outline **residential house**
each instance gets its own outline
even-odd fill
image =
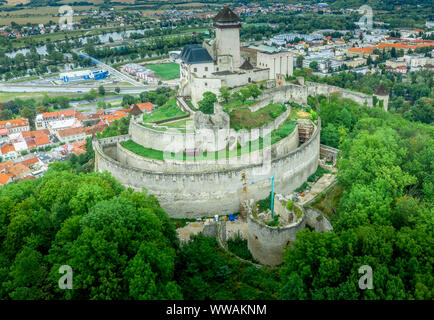
[[[54,112],[48,112],[36,115],[35,125],[37,130],[48,129],[51,122],[55,121],[73,119],[80,117],[82,114],[81,112],[73,110],[60,110],[62,111]]]
[[[14,119],[2,121],[0,121],[0,129],[7,129],[9,134],[26,131],[30,131],[29,120],[25,118],[20,118],[18,119]]]
[[[22,134],[27,144],[28,151],[29,150],[42,148],[46,148],[52,144],[49,136],[49,132],[46,128],[45,130],[39,130],[26,132]]]
[[[60,142],[64,143],[68,143],[72,141],[84,140],[86,139],[86,135],[85,128],[81,127],[76,127],[78,128],[70,128],[59,130],[55,133]]]
[[[125,111],[119,110],[107,115],[101,115],[100,117],[103,122],[108,125],[111,125],[112,122],[128,116],[128,115]]]
[[[348,67],[356,68],[357,67],[362,65],[366,65],[367,61],[367,59],[358,57],[360,58],[357,58],[352,60],[348,60],[343,63]]]
[[[17,153],[14,146],[15,145],[7,144],[5,145],[4,145],[0,148],[1,152],[0,153],[3,159],[4,160],[8,160],[17,158]]]
[[[0,129],[0,144],[2,144],[2,143],[7,141],[8,139],[8,129],[4,128],[6,129]]]
[[[154,110],[153,105],[151,102],[146,102],[144,103],[140,103],[136,104],[141,111],[144,112],[152,112]],[[131,106],[134,107],[134,105]]]
[[[5,184],[10,183],[13,179],[11,175],[4,173],[0,173],[0,186],[4,186]]]

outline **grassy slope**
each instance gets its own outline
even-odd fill
[[[143,122],[155,122],[159,121],[187,115],[177,106],[176,99],[174,98],[170,100],[164,105],[149,114],[145,114],[143,117]]]
[[[269,104],[269,105],[255,112],[251,112],[248,108],[242,108],[234,110],[230,113],[230,119],[231,127],[236,130],[257,128],[273,120],[286,111],[286,107],[279,104]]]

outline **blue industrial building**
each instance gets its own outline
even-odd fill
[[[95,80],[102,80],[107,78],[110,74],[108,70],[83,70],[79,71],[76,71],[68,72],[60,74],[60,79],[64,82],[78,81]]]

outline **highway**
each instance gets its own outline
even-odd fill
[[[17,84],[0,84],[0,92],[54,92],[77,93],[86,93],[93,89],[98,89],[92,86],[78,85],[65,86],[45,85]],[[144,91],[155,90],[155,87],[145,87],[144,85],[140,87],[131,86],[129,87],[123,86],[119,86],[121,90],[120,93],[123,94],[131,94],[140,93]],[[110,89],[106,87],[106,90],[110,90]]]

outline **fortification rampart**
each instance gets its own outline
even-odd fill
[[[130,123],[129,132],[132,140],[137,143],[147,148],[158,150],[163,150],[169,152],[181,152],[188,147],[189,149],[196,148],[204,151],[213,152],[225,149],[228,144],[232,144],[235,148],[237,140],[242,147],[250,141],[256,141],[259,137],[263,138],[272,131],[277,129],[290,115],[290,109],[288,109],[275,119],[259,128],[250,130],[241,130],[237,131],[230,128],[214,130],[204,129],[195,132],[169,131],[159,130],[147,127],[140,124],[138,119],[131,119]]]
[[[194,161],[190,160],[183,160],[171,158],[171,153],[165,154],[164,160],[156,160],[143,157],[125,148],[119,143],[117,143],[116,152],[112,152],[111,156],[121,164],[141,169],[166,173],[182,173],[225,170],[229,168],[235,169],[244,167],[246,165],[257,164],[259,165],[266,161],[271,149],[272,158],[276,158],[284,156],[298,147],[299,142],[298,125],[289,136],[271,145],[256,151],[248,152],[249,145],[245,145],[241,150],[242,156],[234,156],[226,158],[226,151],[222,150],[222,157],[216,160],[213,152],[205,156],[202,152],[203,159]],[[259,139],[250,147],[259,149]],[[271,139],[265,139],[263,143],[271,143]]]
[[[373,96],[348,90],[338,87],[325,84],[307,81],[303,85],[288,83],[282,86],[278,86],[267,90],[264,90],[262,94],[258,99],[262,101],[271,102],[269,101],[280,102],[291,101],[300,104],[307,104],[307,100],[308,96],[324,95],[328,97],[333,94],[337,94],[344,98],[352,99],[361,105],[365,105],[369,107],[373,107]],[[251,110],[260,109],[262,104],[251,106]],[[387,110],[387,106],[383,107]]]
[[[111,156],[119,141],[129,140],[130,136],[124,136],[113,139],[94,140],[95,158],[95,169],[100,172],[107,170],[119,181],[124,185],[139,190],[146,189],[158,198],[163,208],[173,217],[200,217],[204,215],[225,214],[238,212],[241,199],[262,199],[268,196],[270,189],[269,177],[274,174],[276,192],[286,194],[291,192],[302,184],[310,175],[316,171],[318,165],[320,141],[320,121],[310,139],[296,149],[280,157],[264,161],[262,164],[251,164],[236,168],[228,168],[224,170],[205,170],[201,172],[167,173],[138,168],[123,164],[116,160],[117,156]]]

